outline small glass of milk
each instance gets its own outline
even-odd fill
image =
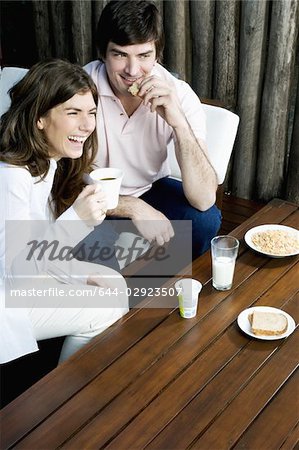
[[[217,236],[212,239],[211,244],[212,270],[212,284],[215,289],[220,290],[227,290],[231,288],[233,280],[235,266],[235,262],[237,257],[239,245],[239,241],[235,237],[231,236]]]

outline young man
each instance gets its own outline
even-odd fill
[[[99,138],[98,165],[104,167],[120,167],[124,172],[124,176],[119,204],[115,210],[108,211],[108,215],[124,218],[130,218],[141,234],[150,241],[156,241],[159,246],[173,238],[174,232],[170,221],[179,219],[192,220],[192,241],[193,259],[207,250],[221,223],[220,213],[214,204],[216,196],[217,180],[215,172],[208,159],[205,144],[205,118],[200,101],[188,84],[175,78],[160,64],[164,43],[162,21],[156,6],[149,1],[129,1],[110,1],[103,10],[98,25],[96,38],[101,60],[90,62],[85,68],[97,85],[99,92],[99,100],[97,122]],[[168,148],[172,145],[175,149],[175,154],[182,173],[182,182],[168,178],[170,173],[167,156]],[[132,95],[128,89],[134,84],[138,91],[137,95]]]

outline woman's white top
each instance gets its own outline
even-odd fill
[[[4,221],[24,221],[24,227],[22,231],[22,243],[31,236],[36,238],[35,224],[42,223],[47,239],[56,237],[57,233],[70,246],[74,246],[92,231],[78,216],[72,206],[55,221],[52,220],[48,202],[57,165],[55,160],[51,160],[49,172],[44,180],[40,181],[40,177],[32,177],[29,171],[24,167],[11,166],[0,161],[0,195],[1,199],[0,206],[0,363],[6,362],[32,352],[38,350],[37,344],[30,321],[27,308],[6,307],[5,302],[5,285],[18,271],[18,265],[22,259],[20,256],[25,249],[18,248],[11,252],[15,244],[15,239],[11,239],[5,244],[5,235],[8,231],[11,223]],[[68,262],[50,261],[46,256],[40,259],[32,258],[31,269],[37,274],[47,274],[59,281],[73,283],[71,274],[80,272],[81,262],[74,259]],[[76,220],[76,230],[75,237],[64,221]],[[87,278],[81,270],[83,275],[79,281],[85,283]]]

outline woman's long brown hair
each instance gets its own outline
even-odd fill
[[[26,167],[33,177],[41,176],[41,181],[47,174],[50,166],[49,147],[44,134],[37,126],[38,119],[46,115],[49,110],[60,104],[65,102],[78,93],[91,92],[97,106],[98,96],[96,87],[89,75],[79,66],[64,60],[56,59],[50,59],[38,63],[32,67],[21,81],[10,90],[11,104],[10,109],[1,117],[0,132],[0,160],[13,165]],[[83,174],[91,171],[97,148],[96,129],[84,143],[83,153],[81,157],[77,159],[62,158],[58,162],[51,194],[51,208],[56,218],[73,203],[83,188]]]

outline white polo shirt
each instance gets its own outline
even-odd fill
[[[113,92],[108,81],[105,64],[97,60],[89,63],[84,68],[91,76],[97,86],[99,93],[99,99],[97,119],[97,125],[99,144],[97,163],[98,167],[114,167],[121,168],[124,172],[124,176],[121,191],[121,195],[132,195],[138,197],[151,188],[153,182],[170,174],[169,165],[167,159],[167,147],[174,138],[173,129],[156,112],[152,113],[149,106],[141,105],[129,118],[120,101]],[[201,140],[205,140],[206,132],[205,115],[201,104],[197,96],[186,82],[177,79],[160,65],[156,63],[151,74],[161,78],[174,85],[183,110],[190,125],[196,137]]]

